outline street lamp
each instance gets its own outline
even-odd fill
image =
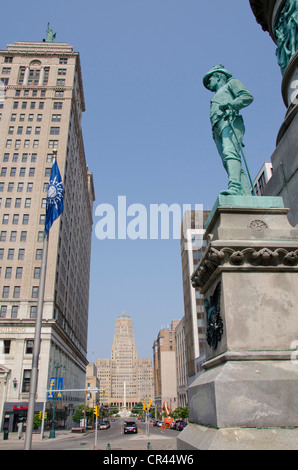
[[[55,411],[56,393],[58,392],[54,392],[53,397],[53,405],[52,424],[52,428],[49,434],[49,438],[55,438]],[[57,364],[55,364],[55,379],[54,390],[57,390],[58,384],[58,369],[62,367],[63,367],[63,371],[66,369],[65,366]]]

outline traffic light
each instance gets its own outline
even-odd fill
[[[94,407],[93,411],[95,416],[98,417],[100,416],[100,409],[99,405],[98,405]]]
[[[46,421],[47,419],[47,412],[45,412],[44,417]]]
[[[39,411],[38,416],[39,419],[42,419],[42,413],[43,412]]]

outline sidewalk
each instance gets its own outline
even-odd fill
[[[3,431],[0,435],[0,450],[6,449],[8,450],[10,446],[14,446],[19,443],[20,448],[24,446],[25,438],[25,431],[22,435],[21,439],[18,438],[18,432],[10,432],[8,435],[8,439],[6,440],[3,439]],[[69,430],[55,430],[55,439],[67,439],[76,437],[81,436],[83,437],[93,431],[89,431],[81,434],[73,433]],[[43,441],[40,433],[32,433],[32,442],[37,441],[41,442],[49,439],[49,430],[44,433]]]

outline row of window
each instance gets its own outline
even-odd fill
[[[13,289],[13,293],[12,298],[20,298],[21,286],[14,286]],[[10,296],[10,286],[3,286],[2,297],[3,298],[9,298]],[[32,286],[32,298],[38,298],[38,296],[39,286]]]
[[[12,206],[12,198],[6,198],[5,201],[4,207],[7,208],[13,207]],[[22,198],[15,198],[15,202],[14,207],[17,208],[21,208],[22,202]],[[30,208],[31,206],[31,198],[25,198],[24,201],[24,208]],[[41,208],[46,208],[46,198],[43,198],[41,202]],[[2,205],[2,199],[0,196],[0,208]]]
[[[27,85],[39,85],[39,75],[38,77],[31,79],[29,78],[26,84]],[[65,79],[57,78],[56,82],[56,86],[64,87],[66,82],[66,80]],[[1,76],[0,81],[2,81],[5,86],[8,86],[9,84],[9,78]],[[22,73],[18,82],[18,85],[22,85],[24,80],[24,77]],[[45,77],[42,83],[43,86],[48,84],[48,78],[45,74]]]
[[[21,109],[25,110],[26,108],[27,110],[28,101],[22,101],[21,104]],[[30,105],[29,109],[36,109],[36,102],[34,101],[29,101]],[[38,109],[43,110],[44,108],[44,101],[40,101],[39,103],[38,101]],[[19,107],[20,101],[14,101],[13,105],[13,109],[18,109]]]
[[[20,217],[20,214],[12,214],[12,224],[14,225],[18,225]],[[2,221],[2,225],[5,225],[9,224],[10,218],[10,214],[3,214]],[[28,225],[29,221],[29,214],[23,214],[22,219],[22,224],[24,225]],[[45,223],[46,214],[41,214],[39,218],[39,224],[41,225]],[[0,240],[3,241],[2,236],[3,231],[1,231],[0,234]],[[5,235],[6,237],[6,231],[5,233],[4,231]]]
[[[7,251],[7,258],[8,260],[12,260],[14,259],[15,251],[17,251],[13,248],[9,248]],[[18,249],[18,255],[17,259],[20,260],[24,260],[25,254],[25,249],[20,249],[22,248]],[[37,260],[41,260],[42,258],[42,254],[43,250],[41,249],[36,249],[35,259]],[[4,259],[4,255],[5,251],[4,248],[0,248],[0,260]]]
[[[18,177],[25,177],[26,175],[26,167],[21,167],[20,169],[19,167]],[[12,177],[17,176],[17,168],[15,167],[11,167],[9,172],[9,176]],[[8,167],[1,167],[0,174],[1,177],[4,177],[8,175],[7,168]],[[36,168],[32,167],[28,169],[28,176],[30,177],[34,177],[35,175],[35,169]],[[50,169],[46,169],[46,176],[50,176],[51,169],[49,172],[48,170]]]
[[[4,62],[5,64],[9,63],[13,63],[13,56],[5,56],[4,58]],[[62,57],[60,58],[59,59],[59,64],[65,64],[65,66],[68,62],[68,58]]]
[[[58,140],[52,140],[50,139],[48,143],[48,148],[55,149],[57,149],[58,145]],[[16,139],[14,148],[16,150],[20,149],[21,145],[21,140],[19,139]],[[30,140],[25,138],[23,147],[27,149],[28,148],[30,148]],[[6,148],[12,148],[12,139],[7,139],[6,144]],[[32,147],[35,148],[35,149],[39,147],[39,140],[33,140],[33,142]]]
[[[13,182],[9,182],[7,187],[7,191],[9,192],[13,192],[15,187]],[[17,185],[17,192],[23,192],[25,185],[24,187],[24,183],[20,182]],[[33,183],[27,183],[26,190],[26,192],[32,192],[33,190]],[[5,184],[4,182],[0,182],[0,192],[4,192],[5,188]],[[48,183],[44,183],[43,190],[45,192],[47,192],[48,188]]]
[[[0,306],[0,318],[8,318],[9,308],[7,305],[4,305]],[[10,318],[18,318],[18,314],[19,306],[17,305],[13,305],[10,310]],[[36,318],[37,307],[36,305],[32,305],[30,308],[30,318],[32,319]]]
[[[7,267],[6,266],[4,275],[5,279],[9,279],[13,278],[13,268],[11,267]],[[23,267],[16,267],[15,272],[15,278],[18,279],[22,279],[23,273]],[[40,267],[35,267],[37,268],[34,268],[33,278],[35,279],[39,279],[40,277]],[[0,268],[0,275],[1,273],[1,266]]]
[[[12,162],[18,162],[19,158],[19,153],[13,153],[12,156]],[[30,159],[31,163],[35,163],[37,160],[37,153],[32,153]],[[28,153],[22,153],[21,161],[23,162],[27,162],[28,160]],[[52,163],[53,155],[53,154],[49,153],[51,154],[47,154],[46,158],[46,162],[48,163]],[[3,162],[9,162],[10,156],[10,154],[9,153],[5,153],[3,157]]]
[[[9,241],[12,242],[16,242],[17,240],[17,231],[11,231],[10,233],[10,237]],[[21,231],[20,234],[20,242],[26,242],[27,240],[27,231]],[[43,231],[39,231],[37,237],[37,242],[43,242],[44,237],[44,233]],[[6,231],[1,231],[0,234],[0,238],[2,242],[5,242],[6,241],[7,233]],[[3,259],[3,249],[0,249],[0,259]]]
[[[50,130],[50,135],[59,135],[60,131],[60,127],[51,127]],[[24,130],[23,126],[18,126],[17,129],[16,134],[18,135],[22,135]],[[41,131],[41,127],[40,126],[36,126],[34,131],[35,135],[40,135]],[[8,130],[8,134],[10,135],[14,134],[15,129],[14,126],[9,126]],[[26,135],[31,135],[32,133],[32,126],[27,126],[26,129]]]
[[[33,349],[34,341],[32,340],[26,340],[25,354],[31,354],[33,353]],[[4,343],[3,354],[10,354],[11,348],[11,340],[4,340]],[[14,318],[16,317],[11,317]]]
[[[26,110],[28,106],[28,101],[21,101],[23,102],[18,101],[14,101],[13,105],[13,109],[19,109],[19,105],[21,102],[21,109]],[[53,105],[53,109],[55,110],[59,110],[63,109],[63,102],[61,101],[55,102],[54,100]],[[29,102],[30,104],[29,109],[34,110],[32,109],[36,109],[36,105],[37,103],[35,101],[31,101]],[[38,107],[37,109],[43,110],[44,108],[44,101],[39,101],[41,102],[38,102]]]
[[[61,122],[61,114],[52,114],[52,122]],[[24,122],[25,120],[25,114],[23,113],[22,112],[19,116],[19,120],[20,122]],[[11,116],[11,121],[14,122],[17,120],[17,114],[15,113],[14,112]],[[28,120],[29,122],[33,122],[34,120],[34,114],[29,114],[28,116]],[[36,120],[39,122],[41,122],[43,117],[43,114],[37,114]]]

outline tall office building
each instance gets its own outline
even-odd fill
[[[180,322],[180,320],[175,320],[171,322],[171,327],[162,329],[159,331],[158,335],[153,344],[154,379],[154,403],[159,410],[166,409],[174,411],[178,407],[177,395],[177,378],[176,359],[175,336],[175,329]]]
[[[137,359],[137,350],[133,330],[133,323],[131,317],[123,312],[118,318],[116,322],[114,339],[111,352],[111,359],[97,359],[96,363],[98,376],[101,389],[105,389],[105,395],[100,397],[101,403],[119,407],[130,408],[138,403],[153,397],[153,371],[151,359]]]
[[[79,54],[69,44],[48,42],[16,42],[0,52],[0,81],[6,94],[0,103],[0,203],[1,207],[0,228],[0,427],[8,426],[9,430],[16,430],[18,421],[26,417],[28,403],[35,323],[44,232],[45,211],[48,183],[51,170],[53,149],[57,149],[57,159],[63,181],[64,193],[64,212],[50,230],[41,340],[38,386],[35,411],[42,410],[42,404],[51,377],[63,376],[65,389],[84,388],[86,367],[89,287],[92,216],[94,196],[93,178],[86,164],[81,125],[81,119],[85,106]],[[71,417],[73,408],[82,397],[69,391],[58,403],[64,414],[60,416],[63,421]]]
[[[186,211],[181,226],[181,249],[182,273],[184,300],[185,332],[186,352],[187,371],[189,379],[189,383],[193,380],[201,370],[201,365],[205,360],[206,335],[205,316],[204,300],[198,289],[193,289],[191,281],[191,277],[198,265],[202,257],[205,243],[203,239],[205,223],[211,211]]]

